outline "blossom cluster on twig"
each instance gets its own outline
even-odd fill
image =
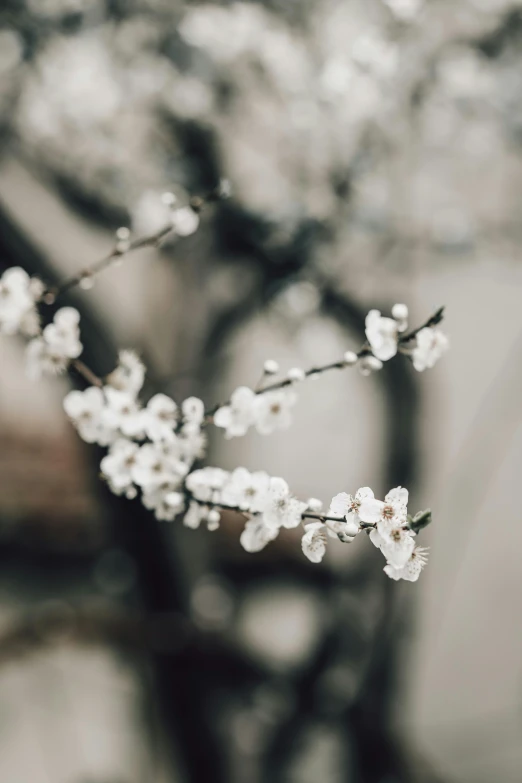
[[[324,513],[322,502],[314,498],[302,502],[295,497],[284,479],[240,467],[231,472],[212,467],[199,467],[206,450],[205,428],[212,423],[223,430],[228,438],[243,436],[252,426],[262,435],[290,426],[299,384],[310,378],[334,369],[357,366],[364,376],[376,371],[399,352],[408,355],[417,371],[432,367],[448,347],[448,340],[439,327],[443,314],[442,307],[418,329],[408,332],[408,309],[403,303],[393,306],[390,318],[373,309],[367,314],[365,326],[366,342],[357,353],[348,350],[339,361],[305,370],[294,367],[276,381],[280,369],[274,359],[265,362],[261,388],[238,387],[226,403],[206,411],[202,400],[191,396],[179,405],[166,394],[156,394],[144,404],[140,397],[145,378],[145,366],[133,351],[120,351],[117,368],[105,378],[99,378],[80,359],[83,349],[80,337],[80,313],[73,307],[62,307],[55,312],[53,321],[41,327],[40,308],[55,301],[60,293],[103,269],[118,255],[153,242],[150,237],[119,247],[110,256],[51,291],[19,267],[8,269],[0,279],[0,334],[21,334],[29,340],[26,351],[28,373],[35,378],[73,368],[90,384],[82,391],[69,391],[64,400],[65,411],[84,441],[108,448],[100,464],[101,474],[114,494],[137,498],[161,520],[171,521],[182,514],[185,526],[196,528],[204,522],[210,531],[218,528],[222,511],[236,512],[247,517],[240,541],[246,552],[259,552],[285,528],[304,527],[301,550],[314,564],[322,561],[329,537],[348,544],[361,532],[365,532],[386,558],[385,572],[392,578],[416,581],[426,561],[426,550],[415,545],[415,536],[432,519],[428,511],[412,517],[407,513],[408,491],[400,486],[391,490],[381,502],[367,486],[353,494],[337,493]],[[180,218],[173,209],[172,231],[178,227]],[[118,243],[129,237],[120,230]]]

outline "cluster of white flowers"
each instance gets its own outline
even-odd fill
[[[19,333],[28,337],[34,336],[39,330],[39,322],[36,304],[43,292],[43,286],[38,279],[29,277],[21,267],[13,267],[6,270],[0,278],[0,333],[11,335]]]
[[[44,373],[56,374],[65,371],[70,361],[77,358],[81,355],[83,348],[80,338],[79,326],[80,316],[78,311],[71,307],[64,307],[57,311],[52,322],[46,326],[38,336],[33,338],[27,345],[27,370],[30,377],[37,379]]]
[[[361,530],[368,531],[370,539],[375,546],[380,549],[386,559],[385,573],[395,580],[416,581],[427,560],[426,550],[414,545],[415,530],[410,526],[411,519],[407,513],[408,491],[401,487],[394,488],[387,494],[384,501],[377,500],[371,488],[365,487],[358,490],[354,496],[342,492],[333,498],[327,515],[319,520],[305,525],[305,532],[302,539],[302,550],[312,562],[321,562],[326,551],[327,535],[340,540],[345,543],[351,542]]]
[[[328,537],[350,544],[361,530],[368,532],[372,543],[381,550],[387,561],[384,569],[387,575],[396,580],[416,581],[427,560],[426,550],[415,546],[414,539],[416,534],[407,513],[408,491],[400,486],[391,490],[382,501],[376,499],[372,490],[367,487],[359,489],[355,495],[340,493],[333,498],[327,513],[321,513],[322,503],[314,498],[304,502],[294,497],[284,479],[270,476],[264,472],[251,472],[242,467],[230,472],[212,466],[193,471],[187,476],[185,484],[190,504],[184,522],[189,527],[197,527],[205,520],[210,530],[219,527],[220,511],[232,509],[248,517],[239,541],[247,552],[258,552],[277,537],[282,528],[291,529],[303,524],[302,551],[313,564],[321,562],[326,552]],[[305,524],[307,517],[315,520]]]
[[[395,304],[392,309],[392,318],[382,316],[379,310],[370,310],[365,320],[365,333],[373,355],[369,359],[376,358],[380,365],[374,365],[369,369],[380,369],[382,363],[394,357],[399,350],[411,356],[414,367],[418,372],[432,367],[450,346],[447,336],[435,325],[428,325],[401,340],[401,335],[408,329],[408,307],[403,304]]]
[[[108,377],[102,387],[92,386],[82,391],[71,391],[64,399],[65,411],[85,441],[108,447],[108,453],[101,461],[101,472],[113,492],[133,499],[141,489],[142,504],[155,512],[158,519],[173,520],[184,508],[184,497],[180,489],[195,460],[204,454],[206,440],[201,428],[204,417],[204,407],[201,400],[194,397],[186,399],[179,410],[174,400],[163,394],[156,394],[143,407],[138,398],[145,378],[145,369],[139,358],[129,350],[120,354],[118,366]]]
[[[225,430],[225,437],[230,438],[245,435],[249,428],[254,426],[260,434],[268,435],[277,429],[287,428],[291,423],[291,409],[295,404],[297,397],[295,393],[291,388],[285,387],[260,394],[247,387],[239,387],[233,392],[229,403],[219,408],[214,415],[213,420],[216,426]]]
[[[272,477],[261,471],[252,473],[242,467],[230,472],[215,468],[208,467],[195,471],[187,477],[186,486],[192,499],[190,508],[206,506],[208,512],[216,507],[226,508],[240,511],[250,517],[241,536],[241,543],[248,552],[260,551],[268,542],[276,538],[281,528],[294,528],[301,524],[303,515],[310,505],[298,500],[291,493],[285,480],[278,477]]]
[[[102,381],[78,360],[74,366],[93,384],[82,391],[69,391],[64,400],[64,409],[84,441],[108,448],[100,463],[101,473],[113,493],[139,499],[161,520],[173,520],[183,513],[185,526],[197,529],[203,521],[211,531],[219,528],[221,512],[226,509],[242,513],[248,518],[239,540],[247,552],[258,552],[277,537],[281,529],[305,525],[301,548],[310,561],[318,563],[324,558],[328,536],[349,544],[363,530],[386,557],[385,571],[391,578],[416,581],[427,559],[424,550],[415,546],[414,539],[419,526],[407,513],[408,491],[400,487],[391,490],[381,502],[368,487],[362,488],[353,496],[341,492],[333,498],[326,515],[319,500],[298,501],[284,479],[240,467],[231,472],[212,467],[194,468],[194,462],[204,456],[206,443],[204,428],[211,420],[229,438],[243,436],[253,426],[262,435],[290,426],[292,409],[296,401],[295,385],[309,377],[333,369],[357,365],[364,376],[378,369],[400,351],[410,356],[417,371],[432,367],[448,346],[448,340],[437,326],[442,317],[442,309],[421,328],[408,335],[408,308],[396,303],[389,318],[372,309],[365,320],[367,343],[358,354],[348,350],[341,361],[306,371],[294,367],[280,380],[257,390],[241,386],[233,392],[229,402],[207,413],[201,400],[191,396],[179,406],[166,394],[156,394],[144,405],[139,398],[145,381],[145,366],[133,351],[121,351],[116,369]],[[28,372],[34,377],[63,371],[82,354],[78,310],[68,306],[56,311],[53,321],[41,329],[37,305],[44,298],[44,287],[40,280],[32,279],[20,268],[11,268],[0,279],[0,332],[30,337],[27,347]],[[183,236],[197,229],[197,221],[186,211],[180,225],[176,231]],[[266,360],[263,377],[276,375],[280,370],[276,361]],[[129,231],[118,233],[122,253],[128,248]],[[174,209],[174,196],[164,202]],[[81,283],[82,275],[72,281]]]

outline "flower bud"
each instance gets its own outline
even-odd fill
[[[358,524],[354,520],[349,519],[346,523],[343,530],[344,534],[350,537],[355,537],[358,533],[360,528]]]
[[[352,366],[356,364],[358,360],[358,357],[356,353],[352,351],[348,351],[344,353],[343,360],[346,366]]]
[[[313,512],[318,512],[322,510],[323,504],[321,500],[317,498],[308,498],[307,505],[309,510]]]
[[[267,359],[264,364],[264,373],[267,375],[273,375],[279,372],[279,364],[275,360],[271,359]]]
[[[289,370],[287,374],[287,379],[293,382],[297,382],[304,381],[306,376],[304,370],[298,367],[294,367]]]

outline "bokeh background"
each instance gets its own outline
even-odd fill
[[[265,781],[379,783],[516,783],[522,779],[522,660],[520,526],[522,290],[522,3],[505,0],[286,0],[205,3],[171,0],[3,0],[0,10],[0,265],[17,264],[53,283],[105,255],[122,224],[138,235],[158,229],[166,218],[160,194],[204,195],[226,176],[233,198],[204,209],[198,233],[141,251],[67,299],[81,310],[86,356],[100,375],[112,369],[118,347],[135,347],[149,367],[148,392],[163,390],[179,401],[193,393],[213,405],[238,384],[256,384],[265,357],[276,358],[284,369],[334,360],[361,343],[365,311],[406,301],[414,326],[444,303],[452,349],[431,372],[416,375],[401,356],[369,380],[352,370],[303,385],[292,430],[265,438],[252,434],[231,443],[213,435],[207,462],[229,468],[240,464],[285,476],[298,496],[324,498],[370,484],[379,494],[400,483],[411,488],[412,510],[431,506],[435,522],[425,536],[432,560],[417,584],[394,584],[383,575],[381,559],[367,541],[335,548],[321,567],[306,562],[291,531],[254,557],[239,548],[240,520],[230,517],[216,533],[186,530],[181,523],[158,523],[136,503],[109,496],[97,476],[100,453],[81,443],[60,408],[68,378],[32,384],[24,377],[23,344],[5,337],[0,344],[0,780],[4,783],[261,783]]]

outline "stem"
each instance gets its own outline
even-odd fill
[[[103,387],[103,383],[102,379],[93,372],[84,362],[79,359],[76,359],[70,362],[71,367],[75,369],[77,373],[83,377],[87,382],[93,386],[96,386],[100,388]]]
[[[204,501],[197,498],[185,490],[187,500],[195,502],[199,505],[209,508],[220,509],[226,511],[230,511],[244,515],[248,515],[252,513],[247,510],[243,509],[238,506],[234,506],[221,503],[215,503],[211,501]],[[333,516],[318,512],[304,511],[301,516],[302,519],[311,518],[323,522],[329,521],[342,522],[346,521],[345,517]],[[372,529],[377,526],[373,523],[368,523],[360,522],[361,530]]]

